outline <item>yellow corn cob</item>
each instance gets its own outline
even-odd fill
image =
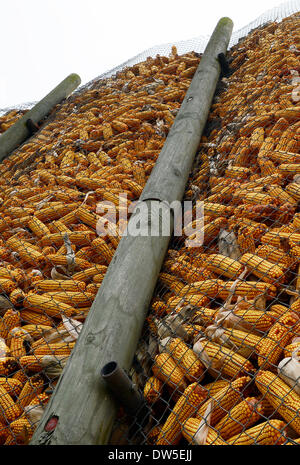
[[[162,381],[166,383],[173,388],[178,388],[183,391],[187,386],[184,377],[184,373],[174,360],[169,354],[165,353],[161,353],[155,357],[154,365],[153,365],[152,369],[154,376],[158,378]]]
[[[86,292],[74,292],[64,291],[62,292],[56,291],[52,292],[49,292],[43,295],[45,295],[53,297],[56,301],[59,301],[67,304],[72,306],[76,308],[81,307],[86,307],[91,305],[94,299],[94,294],[93,294]]]
[[[206,256],[205,265],[208,269],[217,274],[226,276],[230,278],[237,278],[242,272],[244,268],[238,261],[234,260],[229,257],[219,254],[211,254]]]
[[[218,312],[218,309],[212,309],[204,307],[199,307],[195,313],[191,321],[194,323],[197,323],[206,326],[212,324],[213,324],[214,320],[215,317]]]
[[[21,239],[14,237],[12,237],[6,241],[7,246],[14,251],[18,253],[21,258],[26,262],[33,265],[42,265],[46,259],[44,255],[31,246],[33,245]]]
[[[43,280],[39,281],[35,284],[35,288],[37,291],[41,291],[45,292],[50,291],[50,292],[54,291],[58,291],[63,292],[61,291],[72,292],[79,292],[84,291],[86,286],[85,283],[77,280],[69,279],[71,280]]]
[[[218,291],[217,295],[222,299],[226,300],[231,293],[233,284],[234,286],[234,295],[237,296],[246,297],[250,300],[252,300],[256,297],[262,294],[266,294],[267,296],[274,297],[276,294],[276,287],[273,285],[267,283],[254,281],[244,281],[235,283],[234,281],[225,281],[218,280]]]
[[[25,296],[25,293],[19,288],[17,288],[10,293],[9,298],[11,302],[14,306],[15,307],[21,306]]]
[[[159,273],[159,278],[160,282],[161,282],[172,290],[176,292],[181,291],[184,286],[184,284],[177,280],[176,277],[175,277],[170,274],[166,273]]]
[[[60,342],[56,343],[47,343],[38,345],[34,350],[34,355],[38,357],[42,355],[48,355],[65,356],[69,356],[72,350],[75,345],[75,342],[64,342],[58,343]]]
[[[41,394],[43,389],[44,383],[43,379],[38,375],[34,375],[34,376],[28,379],[24,385],[22,390],[19,396],[18,402],[19,406],[23,408],[29,404],[38,394]]]
[[[172,338],[167,342],[167,347],[173,359],[178,362],[179,366],[185,374],[186,378],[191,382],[198,381],[202,376],[205,368],[194,352],[179,338]]]
[[[11,377],[11,379],[17,380],[22,384],[22,388],[26,382],[28,378],[28,377],[22,369],[19,369],[19,367],[17,364],[17,368],[14,372]]]
[[[53,265],[69,266],[69,259],[65,255],[53,254],[49,254],[46,259]],[[82,270],[86,269],[91,267],[91,263],[89,261],[79,258],[75,257],[75,268]]]
[[[0,360],[0,376],[7,376],[14,371],[15,371],[18,365],[17,366],[17,361],[12,357],[1,357]]]
[[[16,311],[12,309],[10,309],[5,312],[4,316],[0,320],[0,336],[1,338],[6,339],[10,330],[21,325],[20,316],[20,312]]]
[[[296,334],[294,333],[295,329],[295,325],[299,322],[299,317],[295,313],[289,312],[281,316],[278,320],[272,327],[269,331],[267,336],[263,339],[258,350],[258,366],[266,368],[272,367],[277,364],[285,346],[289,344],[292,339]]]
[[[272,314],[277,315],[278,318],[289,311],[289,308],[279,304],[275,304],[270,307],[270,312],[272,312]],[[297,307],[296,302],[298,301],[294,301],[295,305],[292,309],[291,307],[291,311],[297,313]],[[300,304],[300,299],[299,302]],[[300,308],[299,309],[300,311]]]
[[[207,397],[206,391],[199,385],[194,383],[189,385],[176,403],[171,413],[162,427],[156,443],[158,445],[174,445],[178,444],[181,438],[181,426],[183,422],[195,412],[197,408]]]
[[[19,396],[20,393],[22,389],[22,384],[19,380],[11,378],[4,377],[0,377],[0,386],[4,388],[10,395],[10,396],[15,397]]]
[[[76,309],[73,307],[58,300],[56,300],[50,295],[45,294],[41,295],[33,294],[27,295],[24,301],[24,308],[38,312],[42,312],[49,316],[58,318],[63,315],[70,316],[76,313]]]
[[[82,281],[86,282],[90,280],[94,276],[98,274],[103,274],[107,271],[107,266],[103,265],[95,265],[83,271],[76,273],[71,278],[77,281]]]
[[[270,195],[262,193],[256,192],[248,192],[250,193],[245,193],[244,192],[243,197],[247,203],[252,204],[268,204],[271,202],[272,198]]]
[[[85,246],[90,244],[94,235],[91,231],[88,230],[84,231],[75,231],[68,234],[69,240],[74,244],[80,246]],[[39,242],[40,246],[47,246],[52,245],[59,246],[64,245],[64,239],[66,232],[61,232],[63,233],[58,233],[50,234],[41,238]]]
[[[167,300],[167,305],[166,312],[169,313],[174,310],[176,310],[177,306],[185,304],[188,304],[202,308],[201,307],[208,304],[209,300],[209,298],[200,294],[197,294],[193,295],[188,295],[183,297],[179,297],[173,296]]]
[[[2,421],[0,421],[0,443],[1,445],[5,444],[6,440],[7,440],[11,433],[10,432],[8,427],[7,429],[7,425]]]
[[[260,245],[256,250],[256,254],[260,257],[266,259],[271,262],[277,264],[282,268],[291,268],[296,262],[290,255],[282,250],[279,249],[270,245]]]
[[[239,132],[241,136],[246,136],[251,134],[255,129],[259,127],[262,128],[271,121],[272,117],[272,115],[265,114],[267,115],[258,116],[254,116],[241,128]]]
[[[284,272],[281,267],[253,254],[247,253],[242,256],[240,260],[245,266],[251,270],[251,272],[260,278],[267,283],[276,284],[283,282],[285,279]]]
[[[268,190],[268,193],[270,196],[279,200],[283,203],[287,202],[291,204],[297,203],[296,202],[295,198],[287,193],[284,189],[279,186],[272,185],[274,186],[270,186]]]
[[[20,311],[21,320],[31,324],[42,325],[47,326],[52,325],[50,326],[54,325],[54,320],[52,320],[52,318],[45,314],[43,314],[37,311],[25,310]]]
[[[39,394],[33,398],[33,399],[28,405],[32,406],[35,405],[46,405],[50,398],[49,395],[44,392],[40,393],[42,394]]]
[[[284,358],[293,356],[292,355],[293,351],[298,350],[300,347],[300,339],[287,345],[284,350]]]
[[[21,357],[19,361],[20,366],[25,370],[28,370],[33,372],[37,372],[37,373],[43,370],[42,360],[44,356],[45,355],[36,356],[38,355],[26,355],[22,357]]]
[[[266,399],[273,407],[288,423],[299,435],[300,432],[300,421],[299,414],[300,396],[277,376],[269,371],[264,371],[260,370],[257,374],[255,380],[256,386]]]
[[[195,416],[201,419],[206,419],[205,414],[212,400],[213,402],[213,408],[211,412],[210,423],[212,427],[221,420],[227,413],[231,409],[238,403],[243,399],[242,392],[249,383],[252,378],[245,376],[234,380],[230,384],[213,395],[209,395],[208,399],[200,406]]]
[[[285,431],[286,423],[282,421],[278,420],[269,420],[253,427],[226,440],[229,445],[247,445],[251,444],[262,445],[279,445],[284,443],[286,439],[286,433]]]
[[[36,211],[35,212],[34,216],[38,218],[39,220],[44,221],[52,221],[58,219],[64,222],[62,217],[68,216],[66,215],[70,213],[70,216],[67,218],[73,218],[73,211],[79,206],[79,202],[70,203],[68,204],[60,202],[56,202],[58,203],[54,206],[49,203],[47,207],[41,209]]]
[[[245,359],[244,357],[225,347],[211,342],[207,340],[201,341],[201,346],[200,350],[202,351],[202,348],[211,360],[212,367],[216,367],[217,370],[223,374],[232,377],[241,376],[241,374],[250,373],[255,371],[254,367],[250,361]],[[195,350],[195,344],[193,349],[202,361],[200,354],[202,353]]]
[[[244,400],[243,400],[235,406],[216,424],[214,428],[220,435],[224,440],[226,440],[240,433],[251,426],[255,424],[260,418],[263,411],[263,407],[261,403],[254,397],[248,397]]]
[[[226,218],[221,216],[220,218],[216,218],[212,220],[207,224],[205,224],[203,230],[203,234],[204,244],[210,243],[211,241],[217,237],[221,228],[225,226],[227,221]]]
[[[139,163],[134,163],[132,167],[132,171],[134,179],[137,183],[139,185],[143,188],[146,182],[146,176],[145,171],[142,165],[138,164]]]
[[[18,444],[21,442],[23,444],[28,444],[33,434],[35,429],[31,423],[23,416],[22,417],[18,419],[13,421],[10,425],[10,429]]]
[[[230,384],[230,380],[220,379],[204,385],[203,387],[207,390],[209,396],[212,397],[219,391],[226,387],[228,387]]]
[[[244,320],[248,325],[252,325],[254,330],[265,332],[269,330],[273,324],[273,318],[271,318],[268,314],[268,312],[264,312],[250,308],[251,309],[238,309],[234,310],[234,314],[238,316]]]
[[[157,378],[153,376],[151,376],[147,381],[144,387],[144,392],[143,390],[144,397],[149,404],[153,404],[154,403],[158,401],[161,395],[163,387],[163,385],[162,381]]]
[[[0,385],[0,416],[2,420],[11,422],[19,416],[22,414],[20,407],[17,403],[16,404],[10,395],[3,386]]]
[[[77,218],[85,224],[91,227],[96,230],[97,223],[99,216],[89,211],[85,208],[83,207],[79,207],[76,211],[75,213]]]
[[[58,220],[49,223],[49,233],[63,233],[68,232],[66,233],[71,233],[71,231],[62,221]]]
[[[5,293],[6,294],[10,294],[13,290],[17,288],[17,284],[13,281],[9,279],[0,279],[0,292],[1,294]]]
[[[224,329],[224,337],[226,337],[230,343],[234,344],[237,348],[242,349],[242,353],[247,354],[248,357],[254,353],[257,353],[259,345],[262,341],[262,337],[243,331],[236,329],[229,328],[231,329]]]
[[[185,439],[190,443],[194,443],[198,444],[197,441],[197,434],[202,423],[200,419],[196,418],[190,417],[182,425],[182,433]],[[226,443],[215,430],[209,427],[209,425],[205,425],[208,429],[208,433],[206,438],[205,445],[226,445]]]
[[[49,229],[42,221],[35,217],[33,217],[27,224],[27,225],[33,232],[37,237],[41,238],[43,237],[51,234]]]
[[[51,329],[51,326],[47,325],[35,324],[28,324],[23,326],[22,325],[22,329],[28,333],[33,339],[41,338],[45,333]]]
[[[2,267],[1,269],[0,267],[0,279],[6,279],[16,281],[18,285],[19,285],[23,284],[26,278],[24,271],[18,268],[13,268],[11,265],[11,268],[7,267],[7,268]]]
[[[295,244],[292,243],[299,243],[300,239],[300,234],[296,233],[292,233],[281,231],[269,231],[261,237],[261,242],[264,244],[271,245],[280,249],[282,241],[284,240],[288,241],[291,246]]]
[[[104,240],[100,237],[92,241],[91,245],[96,251],[100,256],[104,258],[107,264],[109,264],[113,257],[114,253],[108,246]]]
[[[290,309],[290,311],[297,314],[299,317],[300,315],[300,298],[298,298],[291,304]]]
[[[13,333],[10,342],[11,356],[16,358],[17,359],[25,355],[26,355],[25,341],[28,340],[29,335],[21,328],[16,331],[13,331]]]
[[[241,227],[238,232],[237,242],[241,253],[243,254],[248,252],[249,253],[254,253],[255,251],[255,243],[253,234],[252,229],[251,227]]]
[[[177,294],[177,297],[184,297],[195,294],[195,293],[209,296],[210,297],[216,297],[217,294],[218,296],[219,285],[219,281],[221,281],[216,279],[214,280],[209,280],[199,281],[195,282],[183,287],[182,288]]]
[[[204,201],[204,214],[207,215],[214,217],[225,217],[229,216],[232,212],[232,207],[226,206],[221,204],[208,202]]]

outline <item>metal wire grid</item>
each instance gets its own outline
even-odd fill
[[[96,139],[82,138],[71,139],[67,136],[70,134],[70,128],[66,127],[60,128],[60,124],[68,115],[79,116],[81,111],[85,111],[87,106],[94,103],[95,98],[98,96],[97,89],[83,91],[80,95],[77,94],[71,97],[52,117],[44,127],[44,131],[40,131],[30,142],[38,141],[39,145],[42,141],[44,145],[37,158],[35,150],[33,153],[35,161],[26,155],[26,145],[28,149],[28,144],[24,144],[8,161],[4,162],[5,169],[2,173],[4,177],[9,173],[11,185],[12,193],[15,189],[15,182],[27,183],[29,176],[35,176],[35,170],[39,169],[47,152],[47,142],[49,142],[49,138],[56,138],[57,142],[56,146],[53,149],[52,156],[57,157],[54,153],[56,150],[59,154],[62,149],[67,148],[79,151],[85,155],[91,150],[100,150]],[[164,382],[164,394],[160,396],[160,400],[153,405],[153,411],[150,418],[153,423],[145,424],[146,420],[135,419],[129,432],[123,438],[119,436],[119,442],[123,441],[131,443],[138,442],[151,443],[151,441],[155,441],[155,434],[159,433],[159,429],[164,422],[174,406],[180,393],[180,387],[178,386],[170,392],[168,390],[168,380]],[[181,276],[176,275],[176,266],[172,268],[172,277],[177,279],[173,283],[168,281],[167,277],[162,275],[155,294],[162,301],[165,306],[163,310],[167,315],[171,307],[170,297],[176,297],[180,294],[181,290],[188,282]],[[200,164],[200,171],[201,167],[205,166],[205,160],[203,160],[203,155],[212,148],[210,145],[214,139],[214,131],[213,129],[209,135],[209,131],[215,124],[219,125],[215,121],[211,120],[208,125],[206,137],[208,142],[203,142],[200,148],[199,159],[196,163],[194,172],[191,176],[191,185],[187,188],[188,196],[192,195],[197,197],[197,189],[191,187],[196,182],[194,176],[195,174],[197,179],[197,168]],[[149,370],[154,360],[143,358],[138,350],[134,366],[133,364],[134,369],[131,374],[137,385],[143,388],[143,386],[149,375]],[[289,212],[287,218],[282,218],[282,214],[274,204],[266,215],[265,213],[264,221],[260,223],[259,218],[255,218],[259,224],[254,228],[253,233],[260,233],[259,237],[260,239],[262,235],[260,231],[261,224],[265,224],[269,226],[279,225],[280,226],[292,218],[295,211]],[[28,426],[22,429],[21,433],[17,432],[17,427],[13,428],[11,419],[13,416],[6,417],[6,424],[4,424],[2,431],[6,432],[9,430],[11,434],[5,438],[5,443],[25,443],[30,433],[28,430]],[[206,198],[205,191],[205,187],[207,190],[207,196],[210,189],[208,182],[212,176],[211,175],[211,170],[215,169],[219,165],[221,170],[225,171],[226,167],[226,156],[225,159],[225,165],[220,164],[220,158],[216,155],[215,157],[211,157],[215,162],[205,170],[204,177],[200,185],[195,187],[200,187],[203,194],[202,198]],[[36,387],[31,379],[36,380],[35,375],[22,368],[17,371],[16,377],[23,375],[23,384],[22,391],[27,380],[32,384],[31,389],[25,390],[23,394],[25,398],[31,396],[33,397],[33,390],[35,398],[41,386]],[[267,309],[268,309],[274,304],[274,300],[278,304],[288,305],[288,297],[286,292],[287,286],[280,283],[280,291],[277,295],[275,300],[272,295],[267,296],[271,298],[268,302]],[[39,374],[38,382],[42,379],[43,383],[42,389],[45,393],[45,388],[52,390],[55,383],[55,379],[53,383],[53,374],[50,369],[44,370]],[[150,332],[153,332],[152,337],[157,338],[157,331],[153,325],[153,320],[150,313],[148,322],[149,326],[145,325],[145,330],[141,341],[148,346]],[[90,189],[89,187],[83,188],[79,187],[79,191],[82,192],[82,198],[80,198],[78,203],[82,205],[82,201],[91,211],[95,200],[92,193],[87,198],[86,195]],[[217,309],[224,304],[225,297],[218,290],[214,297],[210,296],[206,301],[210,300],[212,309]],[[295,268],[295,264],[297,264],[297,255],[294,262],[291,266],[286,267],[285,272],[286,276],[289,276],[290,281],[289,283],[291,288],[292,281],[296,275]],[[184,249],[182,239],[174,238],[170,249],[177,252]],[[118,79],[120,79],[120,75],[115,79],[98,83],[98,88],[100,90],[106,86],[114,86],[118,87]],[[218,247],[215,239],[206,243],[204,248],[206,252],[208,251],[218,253]],[[247,381],[242,391],[243,395],[251,385],[252,387],[250,392],[259,395],[259,391],[253,391],[253,373],[246,370],[245,375],[251,374],[252,380]],[[254,33],[248,37],[248,46],[246,39],[245,46],[254,47],[257,40],[252,37],[256,37],[260,34],[263,34],[263,30]],[[158,154],[158,152],[155,157],[153,153],[150,161],[144,161],[144,165],[149,163],[145,170],[146,178],[150,173],[155,159]],[[189,259],[186,266],[190,268],[192,260],[197,257],[199,251],[192,251],[187,251]],[[15,300],[15,306],[18,310],[22,308],[22,300],[24,296],[18,290],[19,294]],[[125,422],[125,417],[121,414],[121,418],[116,428],[113,437],[116,437],[116,432],[122,423],[127,432],[128,422]],[[52,328],[57,330],[61,338],[61,327],[59,327],[59,322],[55,319],[50,319]],[[176,115],[176,107],[178,108],[183,97],[184,93],[183,91],[181,96],[175,100],[173,111]],[[51,176],[47,178],[45,173],[46,177],[41,181],[43,186],[49,186],[51,189]],[[90,229],[86,225],[82,228],[80,219],[75,226],[75,230],[82,230],[87,231]],[[205,369],[205,381],[204,385],[211,381],[212,382],[214,378],[209,374],[207,369]],[[230,118],[232,121],[232,116],[235,116],[235,112],[240,109],[239,104],[236,104],[230,111]],[[196,327],[195,328],[195,323],[191,323],[194,333],[205,333],[205,324],[203,325],[203,331]],[[160,135],[162,144],[167,133],[170,124],[166,123],[164,129],[165,133]],[[15,365],[10,371],[8,379],[14,378],[17,366]],[[181,264],[177,266],[181,274],[185,274],[185,266]],[[224,198],[221,203],[229,206],[231,203],[231,199]],[[100,187],[106,192],[110,193],[112,192],[110,187],[104,185]],[[66,350],[70,350],[70,346],[66,343],[59,348],[63,351]],[[59,248],[57,244],[49,245],[44,246],[47,247],[53,247],[56,253]],[[213,273],[225,283],[226,277],[222,276],[218,273]],[[112,253],[115,247],[110,241],[109,237],[108,245]],[[258,283],[264,283],[263,277],[257,278],[257,276],[251,279],[256,279]],[[227,379],[220,369],[220,374],[218,375],[218,379]],[[75,176],[74,167],[71,166],[69,176]],[[173,258],[176,254],[176,252],[169,252],[168,258]],[[207,303],[203,297],[200,309],[205,306]],[[268,420],[270,416],[268,415],[261,414],[262,419]],[[25,354],[29,353],[30,349],[25,343]],[[71,317],[74,319],[80,320],[80,316],[77,311],[77,315]],[[234,54],[238,55],[237,51],[233,49],[232,60],[236,57]],[[18,338],[25,339],[23,333],[22,336],[14,336],[14,339],[18,340]],[[104,149],[109,152],[112,148],[108,144]],[[52,164],[51,158],[45,163],[50,163],[47,168],[51,169],[51,162]],[[188,297],[188,289],[186,289],[186,294],[180,295],[180,297]],[[26,273],[28,267],[22,263],[22,267]],[[39,271],[43,272],[43,269],[39,266],[34,267]],[[168,268],[161,271],[168,273],[171,271]],[[27,320],[23,320],[22,323],[30,323],[27,316]],[[218,400],[221,411],[222,409],[221,399]],[[136,66],[133,70],[138,75],[138,69]],[[178,313],[178,306],[173,305],[172,310],[175,308]],[[189,279],[193,280],[193,273],[190,273]],[[13,397],[16,400],[18,396],[15,391]],[[40,398],[40,404],[42,404],[46,399]],[[296,25],[296,18],[291,18],[291,20]],[[149,107],[145,107],[142,111],[149,111]],[[70,194],[69,194],[72,201],[77,200]],[[3,292],[5,294],[11,298],[11,293]],[[177,326],[182,328],[184,320]],[[276,414],[277,408],[272,414],[276,419]],[[138,192],[131,199],[138,198]],[[278,437],[275,441],[280,442],[282,438]],[[15,181],[11,181],[12,179],[11,174],[13,173]],[[278,317],[273,315],[274,323]],[[236,151],[238,156],[241,152],[240,149]],[[25,231],[28,237],[28,229],[26,226]],[[246,425],[243,425],[243,429],[247,432]],[[288,432],[288,437],[292,436],[290,430]],[[56,359],[58,355],[57,351],[54,352]],[[180,359],[175,362],[180,366]],[[192,305],[194,311],[198,306]],[[134,179],[128,173],[127,177]],[[2,231],[2,235],[6,241],[5,235]],[[39,280],[37,277],[36,282],[38,286]],[[149,126],[145,127],[151,132]],[[32,290],[30,287],[24,291]],[[3,416],[5,419],[5,411],[3,411]],[[284,397],[279,401],[284,402]],[[223,119],[226,123],[226,115]],[[24,168],[28,175],[24,174]],[[276,278],[272,284],[276,284]],[[254,290],[257,285],[256,283],[253,287]],[[85,319],[83,314],[81,319],[81,320]],[[141,373],[137,373],[139,367]],[[231,415],[231,409],[229,409],[229,415]],[[112,165],[114,166],[115,161],[112,161]],[[236,128],[230,129],[234,132]],[[15,165],[17,159],[19,164]],[[49,343],[45,343],[51,348],[51,347]],[[227,130],[230,127],[227,123]],[[256,244],[260,240],[256,239]],[[98,266],[103,266],[100,262]],[[12,277],[16,280],[16,275]],[[55,301],[52,297],[50,301]],[[100,144],[102,149],[104,145]],[[87,307],[83,313],[88,310]],[[145,365],[147,366],[147,370],[145,370]],[[285,423],[290,424],[288,423],[285,418]],[[149,431],[150,426],[153,429]],[[155,431],[152,430],[156,427],[157,427]],[[222,81],[226,83],[226,79]],[[5,254],[5,250],[1,252]],[[17,265],[21,265],[19,261]],[[86,294],[86,290],[82,293]],[[21,311],[21,319],[22,317],[22,309]],[[220,346],[220,350],[222,350],[222,346]],[[221,94],[220,99],[224,94]],[[294,142],[297,142],[296,137]],[[19,160],[22,160],[21,165]],[[174,382],[171,386],[174,387]],[[214,428],[215,424],[211,426]],[[26,209],[22,206],[23,210]],[[176,333],[176,326],[175,329],[175,335]],[[60,136],[62,139],[60,142]],[[94,149],[92,148],[94,143]],[[26,157],[28,158],[26,162]],[[53,210],[55,211],[55,206]],[[4,262],[6,261],[4,257]]]

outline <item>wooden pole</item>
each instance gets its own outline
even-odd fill
[[[173,217],[169,215],[170,234],[154,236],[136,236],[129,234],[122,238],[91,308],[74,349],[32,439],[31,444],[73,445],[78,444],[107,444],[115,418],[117,407],[100,374],[102,368],[107,362],[116,361],[120,367],[126,370],[130,368],[147,311],[169,241],[173,225]],[[161,217],[166,218],[170,211],[169,203],[175,200],[181,200],[193,161],[207,118],[220,72],[220,67],[217,57],[219,53],[226,53],[232,30],[233,24],[229,18],[222,18],[218,23],[206,48],[200,63],[152,173],[145,187],[141,197],[143,205],[150,206],[147,213],[139,216],[143,228],[159,226]],[[138,215],[138,205],[130,218],[128,226],[134,224]],[[49,424],[57,425],[49,430]]]
[[[76,74],[73,73],[68,76],[30,110],[14,124],[3,133],[0,137],[0,162],[9,155],[15,149],[29,137],[32,136],[27,122],[31,121],[32,124],[36,124],[46,116],[48,115],[55,105],[59,103],[77,88],[81,81],[80,77]]]

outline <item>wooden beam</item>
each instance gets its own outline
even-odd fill
[[[173,218],[171,214],[166,222],[170,227],[170,234],[154,236],[136,236],[129,234],[122,238],[89,313],[74,349],[32,439],[30,444],[106,444],[109,440],[116,413],[117,407],[100,374],[101,369],[107,362],[116,361],[120,367],[126,370],[130,368],[144,321],[168,244],[173,225]],[[233,25],[229,18],[222,18],[217,25],[201,59],[200,63],[154,168],[141,196],[142,204],[149,207],[145,214],[140,215],[141,225],[145,230],[148,226],[159,227],[161,217],[166,218],[170,212],[169,204],[175,200],[181,200],[207,118],[220,72],[220,65],[217,57],[219,53],[226,53]],[[55,427],[50,430],[46,426],[53,416],[59,418]],[[137,219],[139,204],[129,220],[129,228]]]
[[[30,119],[31,127],[36,124],[49,114],[52,109],[65,98],[73,92],[77,88],[81,81],[80,77],[76,74],[73,73],[68,76],[30,110],[14,124],[3,133],[0,137],[0,161],[10,155],[12,151],[22,144],[26,139],[32,135],[32,131],[28,122]]]

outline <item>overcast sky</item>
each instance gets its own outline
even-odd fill
[[[10,0],[1,2],[0,33],[1,47],[0,96],[0,108],[16,104],[40,99],[71,72],[79,73],[83,84],[88,81],[148,48],[161,43],[180,41],[211,33],[218,19],[223,16],[230,16],[234,22],[234,31],[246,25],[266,10],[283,3],[277,0],[252,0],[247,2],[232,0],[212,0],[204,2],[200,0],[111,0]]]

